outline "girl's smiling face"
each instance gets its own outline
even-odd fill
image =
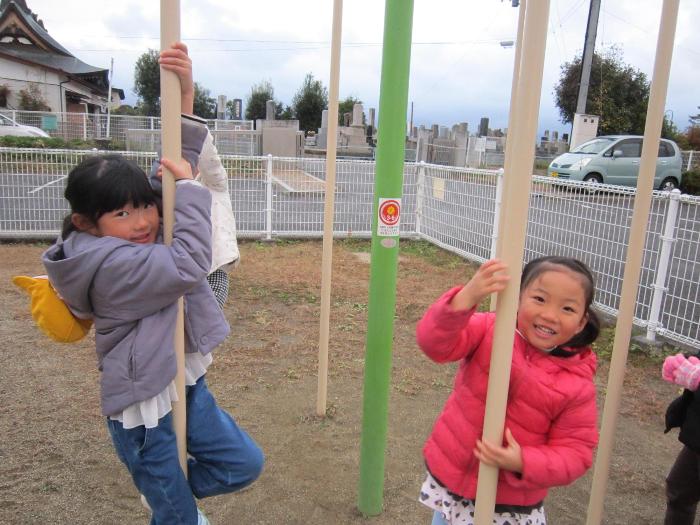
[[[541,350],[550,350],[565,343],[582,330],[587,321],[585,292],[581,278],[573,272],[563,267],[546,271],[537,277],[521,292],[517,318],[517,327],[529,343]]]
[[[97,236],[110,236],[136,243],[145,244],[155,242],[159,230],[160,220],[157,207],[154,203],[137,205],[129,203],[124,206],[106,213],[99,217],[95,226],[87,232]]]

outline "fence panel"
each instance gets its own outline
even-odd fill
[[[421,190],[420,231],[421,236],[474,261],[481,262],[489,257],[493,232],[494,206],[497,173],[493,171],[470,169],[459,169],[425,164],[424,169],[424,177],[420,184]]]
[[[669,267],[669,271],[661,314],[661,322],[657,332],[671,339],[697,346],[700,341],[700,206],[700,199],[681,198],[675,232],[675,239]]]
[[[543,255],[556,254],[577,257],[589,265],[597,279],[596,305],[604,311],[617,315],[635,193],[633,188],[558,181],[547,177],[533,177],[524,261]],[[659,261],[670,200],[668,193],[654,191],[648,223],[634,322],[670,339],[700,347],[700,197],[681,196],[673,229],[669,261]],[[402,236],[418,236],[478,263],[490,257],[492,247],[498,172],[411,163],[405,165],[401,221]],[[326,172],[324,158],[280,158],[222,155],[222,161],[229,176],[231,198],[240,237],[262,238],[283,237],[322,237]],[[0,148],[0,239],[55,238],[68,211],[63,196],[65,180],[70,169],[94,151],[18,149]],[[334,235],[370,237],[375,173],[375,161],[337,160]],[[150,152],[122,152],[137,163],[147,171],[156,156]],[[657,323],[651,306],[655,288],[663,291],[661,313]],[[654,281],[661,265],[667,265],[667,279],[657,287]],[[503,228],[511,226],[506,213]]]
[[[152,117],[136,115],[126,115],[62,112],[48,112],[1,109],[0,113],[14,119],[17,123],[36,127],[45,130],[50,136],[70,140],[77,139],[81,140],[111,138],[114,142],[126,144],[127,138],[127,130],[158,130],[161,126],[159,117]],[[253,121],[241,120],[213,120],[207,120],[207,125],[211,131],[253,131]],[[230,154],[243,154],[250,155],[256,152],[246,151],[231,151]],[[156,151],[152,149],[147,151]]]

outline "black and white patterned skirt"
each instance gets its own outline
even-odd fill
[[[221,309],[222,309],[228,297],[229,289],[229,276],[223,269],[218,269],[207,276],[207,280],[216,298],[217,302]]]

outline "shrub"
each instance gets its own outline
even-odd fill
[[[700,170],[694,170],[683,173],[682,180],[680,187],[681,192],[686,194],[695,195],[700,195]]]
[[[51,109],[46,102],[39,86],[35,83],[30,83],[27,88],[19,91],[19,109],[23,110],[38,111],[51,111]]]
[[[97,142],[92,140],[73,139],[67,141],[61,138],[51,137],[47,138],[43,137],[0,136],[0,147],[27,148],[54,149],[70,149],[87,150],[92,149],[125,150],[125,143],[118,141],[112,141],[108,142],[104,141]]]

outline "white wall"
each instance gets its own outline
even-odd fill
[[[17,62],[0,57],[0,84],[6,84],[10,89],[8,104],[15,109],[19,107],[19,91],[28,87],[30,82],[36,83],[49,107],[55,112],[66,111],[65,89],[86,96],[90,103],[103,106],[106,113],[106,97],[100,97],[91,93],[91,88],[73,81],[64,83],[60,88],[60,82],[67,79],[66,75],[36,66]]]

